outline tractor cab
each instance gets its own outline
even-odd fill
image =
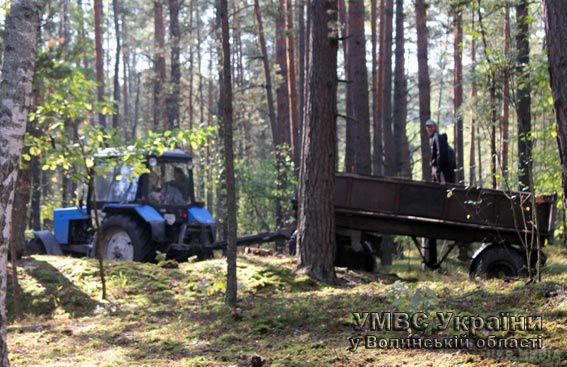
[[[88,186],[86,205],[72,208],[54,209],[54,233],[47,231],[37,231],[31,245],[32,250],[52,254],[68,253],[92,256],[96,254],[95,247],[98,242],[101,246],[103,258],[111,260],[140,261],[154,261],[158,251],[166,254],[168,258],[184,260],[191,256],[196,256],[201,259],[212,257],[211,245],[215,242],[216,222],[206,208],[195,199],[192,157],[187,153],[180,150],[169,150],[159,156],[151,155],[146,157],[146,172],[136,175],[134,168],[120,162],[120,156],[111,149],[106,149],[95,156],[97,176]],[[95,223],[97,219],[101,223],[97,232]]]

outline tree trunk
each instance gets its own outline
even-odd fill
[[[510,72],[509,61],[511,32],[510,25],[510,10],[509,5],[507,2],[505,5],[504,30],[504,50],[505,66],[503,72],[503,103],[502,110],[501,133],[501,158],[502,178],[507,183],[508,173],[509,127],[509,116],[510,94]]]
[[[276,90],[277,102],[278,137],[278,145],[283,144],[291,145],[290,130],[289,96],[287,78],[288,73],[286,43],[286,27],[285,4],[286,0],[280,0],[279,5],[278,13],[276,21],[276,62],[278,66],[278,81]]]
[[[337,93],[337,52],[338,48],[337,9],[337,0],[322,1],[310,0],[311,29],[308,82],[308,86],[305,115],[305,128],[303,137],[301,167],[299,185],[299,223],[298,230],[299,266],[316,279],[333,284],[335,280],[334,266],[335,254],[334,192],[335,177]]]
[[[426,21],[427,17],[427,6],[425,0],[416,0],[415,6],[416,14],[417,44],[418,72],[419,106],[420,135],[422,163],[422,179],[426,181],[431,181],[430,156],[429,138],[423,125],[427,120],[431,118],[430,105],[430,81],[428,63],[428,33]]]
[[[189,130],[192,130],[194,125],[194,119],[193,112],[194,114],[193,95],[194,61],[194,53],[192,43],[191,41],[189,44],[189,68],[188,72],[189,76],[188,95],[188,108],[189,116],[188,118],[189,122],[188,126]],[[191,37],[193,35],[194,9],[194,0],[191,0],[189,8],[189,33]],[[192,151],[191,146],[188,150]]]
[[[123,69],[123,85],[122,90],[123,108],[124,132],[125,132],[124,136],[129,137],[129,133],[131,124],[130,106],[130,102],[129,98],[130,94],[131,81],[129,51],[128,43],[125,41],[127,33],[126,28],[126,23],[124,14],[122,11],[121,15],[121,19],[122,27],[121,31],[122,37]]]
[[[165,51],[165,30],[164,25],[162,0],[154,0],[154,44],[155,50],[154,57],[153,106],[153,119],[154,129],[159,130],[167,130],[167,123],[164,105],[164,100],[163,83],[166,79],[166,66],[164,53]]]
[[[298,12],[297,11],[298,23],[298,49],[299,53],[298,58],[299,85],[298,92],[299,97],[298,116],[298,125],[299,135],[298,139],[299,151],[299,156],[301,156],[301,148],[305,99],[305,88],[306,66],[306,37],[307,35],[305,21],[305,7],[306,5],[305,0],[297,0]],[[299,165],[297,165],[295,170],[299,170]]]
[[[180,110],[180,99],[181,89],[180,91],[181,75],[180,48],[180,37],[181,35],[179,22],[180,0],[169,0],[170,37],[171,47],[171,85],[168,94],[167,107],[168,129],[179,128]]]
[[[373,142],[372,167],[373,175],[379,176],[383,174],[383,147],[382,140],[381,109],[379,101],[381,101],[381,89],[378,85],[378,80],[379,76],[378,69],[378,54],[377,50],[378,42],[378,35],[376,23],[377,17],[377,11],[376,0],[371,0],[371,32],[372,54],[372,102],[373,130]],[[381,3],[381,15],[383,12],[383,0]],[[383,23],[381,21],[381,28]]]
[[[517,28],[516,40],[518,53],[517,56],[517,89],[516,94],[517,104],[518,132],[519,177],[520,190],[531,190],[530,179],[532,164],[532,146],[531,123],[531,88],[529,76],[529,53],[530,49],[529,44],[529,25],[528,4],[528,0],[520,0],[516,6]]]
[[[471,118],[470,137],[469,166],[469,181],[472,186],[476,185],[476,175],[475,171],[476,165],[475,153],[476,133],[476,122],[475,113],[473,113]],[[471,40],[471,65],[472,73],[473,77],[471,83],[471,102],[473,107],[473,111],[476,111],[477,95],[477,89],[475,73],[476,67],[476,37],[473,36]],[[471,29],[475,32],[475,12],[473,8],[471,18],[472,16],[471,25]]]
[[[103,103],[104,99],[104,81],[105,77],[104,72],[104,56],[102,44],[103,38],[101,23],[103,15],[102,10],[103,12],[102,0],[94,0],[94,18],[95,40],[96,77],[97,83],[97,99],[98,103]],[[106,127],[106,116],[100,112],[98,116],[99,120],[99,125],[104,128]]]
[[[385,175],[390,176],[394,175],[396,170],[394,166],[395,156],[395,150],[393,137],[392,116],[392,65],[391,61],[392,57],[392,37],[393,31],[392,27],[393,9],[393,0],[385,0],[384,5],[384,22],[383,33],[381,34],[380,65],[382,97],[381,106],[382,127],[385,152],[384,165],[384,171]]]
[[[457,171],[455,177],[457,183],[464,183],[464,147],[463,124],[463,113],[462,109],[463,99],[463,80],[462,57],[463,34],[462,23],[462,13],[461,9],[455,9],[454,22],[454,69],[453,92],[453,105],[455,120],[455,149],[457,165]]]
[[[116,43],[115,54],[115,61],[114,70],[113,87],[114,111],[112,119],[113,128],[118,130],[119,126],[119,115],[120,95],[119,72],[121,49],[121,42],[119,22],[119,17],[120,9],[119,0],[112,0],[113,12],[113,16],[115,32],[115,39]]]
[[[227,259],[227,280],[226,303],[231,308],[235,308],[237,301],[236,255],[237,257],[236,236],[237,232],[236,211],[236,196],[234,176],[233,157],[233,115],[232,98],[230,41],[227,0],[220,0],[219,15],[221,23],[222,43],[222,79],[221,84],[222,116],[224,131],[225,178],[227,197],[227,249],[226,253]]]
[[[557,139],[559,154],[561,159],[563,183],[564,201],[567,196],[567,90],[565,87],[567,84],[567,49],[565,46],[567,43],[567,27],[564,20],[567,19],[567,3],[560,0],[543,0],[545,25],[550,78],[551,85],[554,101],[554,105],[557,124]]]
[[[29,0],[14,0],[5,21],[3,62],[0,79],[0,229],[0,365],[9,366],[6,327],[8,323],[5,307],[6,303],[7,275],[7,256],[12,227],[12,214],[15,185],[17,181],[19,159],[21,154],[31,98],[37,42],[37,33],[40,19],[41,3]]]
[[[347,172],[370,175],[371,171],[370,123],[369,110],[368,76],[367,76],[364,28],[365,13],[363,0],[350,0],[348,8],[347,73],[347,80],[349,81],[347,85],[348,94],[347,105],[347,129],[352,129],[354,138],[347,142],[347,144],[353,144],[354,158],[354,167],[347,167]]]
[[[403,0],[396,0],[396,37],[394,88],[393,121],[394,145],[395,150],[393,159],[394,159],[395,174],[408,179],[410,174],[409,169],[409,150],[406,132],[407,106],[407,81],[405,75],[405,44]]]
[[[276,147],[278,143],[278,138],[277,123],[272,90],[272,82],[265,37],[259,3],[259,0],[254,0],[254,13],[257,21],[258,29],[258,34],[259,40],[265,79],[266,84],[265,85],[268,108],[268,112],[274,147]]]
[[[286,19],[286,43],[287,79],[289,102],[290,128],[290,136],[293,159],[296,167],[299,167],[300,149],[298,119],[298,109],[297,94],[296,75],[295,54],[294,37],[292,0],[285,0],[284,8]]]

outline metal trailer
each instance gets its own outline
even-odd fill
[[[535,211],[532,207],[532,196],[526,192],[510,192],[448,184],[444,185],[393,178],[377,177],[340,173],[336,175],[335,201],[336,231],[349,234],[352,246],[358,238],[366,238],[375,251],[378,243],[376,234],[410,236],[418,248],[426,266],[436,268],[445,260],[452,249],[458,244],[470,245],[474,242],[480,242],[484,244],[473,257],[470,269],[471,275],[502,276],[516,276],[524,274],[529,256],[532,266],[538,257],[544,263],[544,254],[539,255],[534,249],[543,247],[546,241],[552,242],[554,228],[556,195],[542,195],[534,198]],[[454,241],[438,261],[435,241],[424,241],[420,246],[416,237]],[[339,241],[339,246],[349,245]]]

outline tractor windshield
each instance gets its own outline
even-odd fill
[[[134,202],[136,198],[136,194],[138,186],[138,181],[137,177],[133,176],[132,169],[126,166],[114,166],[102,163],[97,166],[97,176],[94,181],[94,187],[96,195],[96,200],[99,202]]]
[[[143,175],[143,180],[147,188],[146,193],[148,201],[155,205],[186,205],[190,204],[194,201],[192,172],[187,162],[158,162],[149,166],[150,172]]]

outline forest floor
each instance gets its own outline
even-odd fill
[[[108,301],[100,301],[101,288],[95,260],[64,257],[36,256],[23,259],[19,271],[25,319],[8,324],[10,359],[15,366],[250,366],[253,356],[260,356],[267,366],[458,366],[565,365],[567,350],[567,248],[548,247],[549,260],[543,274],[543,282],[525,285],[525,281],[469,281],[466,269],[452,260],[439,272],[421,272],[417,256],[396,260],[393,266],[376,274],[338,270],[339,285],[332,287],[314,282],[305,276],[294,273],[294,259],[290,257],[264,257],[243,255],[238,258],[239,302],[244,317],[236,322],[223,304],[225,259],[217,259],[201,262],[180,264],[178,268],[170,269],[151,264],[127,263],[107,263]],[[543,331],[496,333],[501,336],[521,338],[542,335],[543,350],[530,352],[470,350],[365,349],[349,352],[348,336],[370,333],[383,337],[406,337],[408,332],[362,331],[354,329],[353,311],[411,311],[451,311],[463,315],[497,315],[504,310],[519,315],[543,315]],[[461,330],[419,332],[421,337],[463,334]],[[9,312],[13,314],[10,295]]]

